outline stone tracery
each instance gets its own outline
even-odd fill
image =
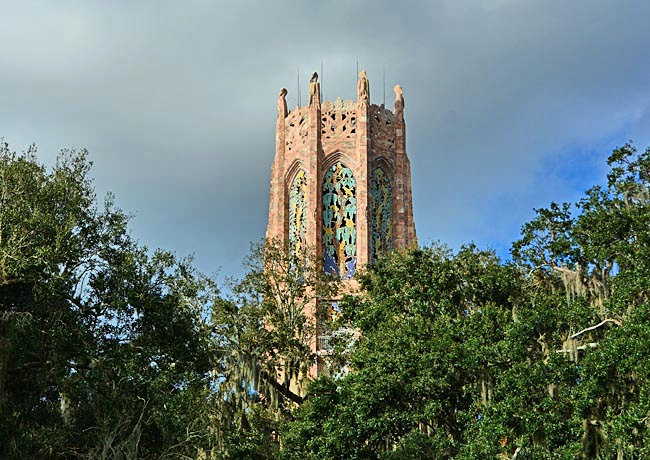
[[[339,98],[335,101],[327,101],[323,103],[321,111],[321,134],[324,139],[347,139],[356,138],[356,127],[357,119],[356,104],[352,101],[344,101]]]
[[[395,129],[394,127],[397,120],[393,113],[381,106],[377,106],[373,104],[371,107],[370,128],[371,137],[377,150],[384,149],[388,149],[385,151],[393,151],[395,144]]]
[[[304,108],[301,107],[290,113],[287,117],[285,122],[286,130],[286,147],[288,151],[299,150],[307,145],[308,132],[309,126],[309,118],[308,111]]]

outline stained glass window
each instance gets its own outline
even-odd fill
[[[306,230],[306,193],[307,187],[306,174],[304,170],[300,170],[294,178],[291,184],[289,192],[289,242],[292,253],[298,256],[304,251]]]
[[[375,262],[378,256],[392,249],[392,191],[389,178],[382,168],[375,168],[371,175],[371,247],[372,261]]]
[[[323,248],[324,268],[326,272],[345,279],[349,279],[354,275],[356,268],[356,215],[357,211],[356,194],[356,181],[351,170],[342,163],[338,161],[325,172],[322,191],[323,195]]]

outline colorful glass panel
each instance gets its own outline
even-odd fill
[[[289,242],[292,253],[299,257],[304,250],[306,231],[306,199],[307,185],[306,174],[304,170],[300,170],[294,178],[291,184],[289,192]]]
[[[371,235],[372,261],[375,262],[378,256],[392,249],[392,191],[389,178],[382,168],[375,168],[371,175]]]
[[[338,162],[326,170],[323,182],[323,248],[324,268],[327,273],[347,279],[351,278],[354,274],[356,269],[356,215],[357,211],[356,194],[356,181],[351,170],[342,163]]]

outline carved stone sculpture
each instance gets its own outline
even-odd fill
[[[403,116],[404,102],[403,93],[402,89],[400,85],[395,85],[394,88],[395,96],[394,111],[395,115],[398,120],[403,120]]]
[[[318,82],[318,75],[315,71],[310,79],[309,92],[309,106],[320,106],[320,85]]]
[[[284,118],[286,118],[287,114],[288,114],[287,109],[286,96],[288,92],[286,88],[282,88],[279,93],[277,102],[277,106],[278,116]]]
[[[359,73],[358,88],[358,102],[361,103],[369,104],[369,83],[366,74],[365,70],[363,70]]]

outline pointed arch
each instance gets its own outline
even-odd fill
[[[284,178],[286,184],[290,184],[293,180],[299,171],[304,169],[303,162],[298,159],[293,161],[286,171]]]
[[[392,178],[395,174],[394,162],[390,160],[386,157],[382,155],[375,158],[372,162],[372,169],[380,168]]]
[[[332,166],[339,162],[347,165],[354,164],[354,160],[347,154],[338,149],[334,151],[325,155],[322,165],[324,171],[326,171]]]
[[[322,204],[323,232],[322,237],[324,270],[328,273],[346,279],[352,278],[356,270],[357,255],[356,250],[356,220],[357,212],[356,189],[356,180],[352,171],[340,160],[325,169],[322,185]]]
[[[391,181],[389,176],[382,166],[377,166],[372,170],[370,181],[370,198],[371,220],[371,262],[376,261],[378,257],[392,249],[392,208],[393,202]]]

